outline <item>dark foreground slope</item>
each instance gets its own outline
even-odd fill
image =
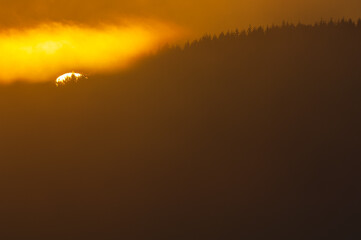
[[[294,26],[286,25],[265,30],[258,29],[243,33],[221,34],[218,38],[207,37],[186,46],[184,50],[177,48],[165,49],[157,55],[144,60],[128,72],[105,76],[94,76],[86,81],[60,88],[50,85],[15,85],[0,88],[0,190],[0,239],[265,239],[327,239],[334,237],[341,239],[356,239],[360,229],[361,96],[361,25],[343,21],[338,23],[322,23],[315,26]]]

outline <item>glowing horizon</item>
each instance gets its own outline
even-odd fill
[[[35,82],[51,80],[60,74],[66,72],[70,69],[95,72],[101,72],[124,68],[137,58],[156,49],[160,45],[175,38],[177,34],[177,31],[165,24],[157,22],[149,23],[137,23],[119,26],[115,25],[104,25],[100,27],[91,27],[75,25],[68,25],[57,23],[53,23],[25,29],[12,29],[0,32],[0,50],[2,54],[0,61],[0,83],[10,83],[18,80]]]

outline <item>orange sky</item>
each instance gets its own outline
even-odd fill
[[[56,0],[0,0],[0,49],[2,53],[2,59],[0,63],[0,82],[5,83],[21,80],[34,81],[43,81],[54,80],[57,76],[70,71],[100,72],[123,68],[137,58],[156,49],[161,45],[167,42],[174,42],[198,37],[206,33],[217,33],[237,28],[242,29],[247,28],[250,24],[254,26],[281,23],[282,21],[310,23],[323,19],[354,18],[361,16],[361,1],[357,0],[244,0],[225,0],[221,1],[207,0],[131,0]]]
[[[2,26],[21,26],[50,21],[73,21],[88,24],[94,24],[100,21],[108,22],[118,18],[135,17],[149,17],[171,22],[187,27],[199,34],[206,32],[217,32],[225,29],[244,28],[253,25],[279,23],[283,20],[295,22],[301,21],[308,23],[322,19],[347,17],[358,18],[361,14],[361,1],[357,0],[246,0],[225,0],[221,1],[209,0],[128,0],[34,0],[0,0],[0,21]]]

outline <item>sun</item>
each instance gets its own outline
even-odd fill
[[[72,73],[66,73],[60,76],[56,79],[56,85],[59,86],[63,85],[70,82],[77,82],[78,80],[86,78],[83,74],[71,72]]]

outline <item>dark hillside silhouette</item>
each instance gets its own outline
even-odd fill
[[[361,104],[361,22],[342,20],[318,23],[314,25],[291,24],[223,33],[217,36],[205,36],[182,47],[166,47],[153,56],[149,56],[127,71],[115,74],[92,76],[75,84],[58,88],[51,84],[17,84],[0,87],[0,188],[2,192],[0,202],[0,224],[5,239],[188,239],[330,239],[355,239],[360,236]]]

